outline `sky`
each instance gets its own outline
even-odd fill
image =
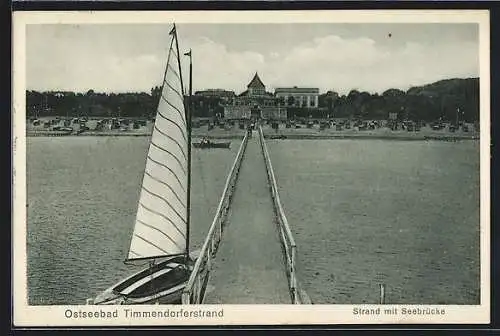
[[[479,77],[479,26],[473,23],[452,24],[448,23],[397,24],[375,23],[298,23],[278,24],[177,24],[181,53],[191,48],[193,55],[193,91],[218,87],[241,93],[257,71],[268,91],[273,92],[275,87],[318,87],[322,93],[331,90],[345,95],[352,89],[380,93],[392,87],[406,90],[411,87],[449,78]],[[154,85],[161,85],[169,43],[170,24],[35,24],[26,27],[26,81],[28,90],[57,90],[85,92],[91,89],[97,92],[149,92]],[[184,83],[188,83],[188,57],[182,59]]]

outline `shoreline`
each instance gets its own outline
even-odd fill
[[[428,141],[432,140],[437,141],[451,141],[474,140],[479,140],[479,136],[447,135],[415,135],[393,134],[329,134],[325,135],[303,134],[277,134],[273,135],[269,134],[265,134],[263,138],[271,140],[348,140],[352,139],[367,140],[389,140],[412,141]]]
[[[412,141],[449,141],[480,140],[479,135],[469,135],[448,133],[438,134],[422,134],[414,133],[410,134],[400,133],[340,133],[342,132],[321,134],[310,132],[304,133],[282,132],[275,133],[265,129],[264,134],[264,138],[270,140],[347,140],[351,139],[368,140],[389,140]],[[26,131],[26,137],[125,137],[151,137],[151,132],[85,132],[78,134],[49,131],[35,132]],[[201,134],[192,134],[193,139],[199,139],[203,137],[210,139],[243,139],[244,132],[237,133],[228,131],[228,133],[210,134],[210,132],[205,132]]]
[[[26,137],[150,137],[152,133],[146,132],[139,132],[135,133],[129,132],[84,132],[79,134],[71,133],[58,133],[53,131],[39,132],[32,132],[26,131]],[[244,139],[244,134],[233,134],[217,134],[213,135],[209,134],[193,134],[192,137],[194,139],[200,139],[204,137],[211,139]]]

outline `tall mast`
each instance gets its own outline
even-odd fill
[[[190,209],[191,201],[191,114],[189,110],[189,104],[185,104],[185,97],[180,58],[179,47],[178,42],[178,38],[175,24],[174,23],[173,32],[175,38],[176,50],[179,70],[179,74],[181,85],[182,95],[184,98],[184,102],[188,135],[188,159],[187,194],[187,219],[186,223],[187,227],[186,236],[186,259],[190,258],[189,257],[189,245],[190,241],[189,237],[190,235],[191,213]]]
[[[191,121],[192,113],[191,115],[192,97],[192,52],[190,48],[189,52],[184,54],[185,55],[189,56],[190,60],[189,77],[189,92],[188,103],[186,107],[186,117],[188,128],[188,189],[187,202],[188,212],[187,216],[186,253],[187,258],[189,258],[189,246],[190,228],[191,208],[190,210],[191,200],[191,140],[192,134]]]
[[[190,74],[189,91],[189,97],[191,98],[192,96],[192,51],[190,48],[189,52],[183,54],[189,56],[190,60],[190,69],[189,76]],[[190,102],[189,107],[191,107],[191,100],[190,98]]]

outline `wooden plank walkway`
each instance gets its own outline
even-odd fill
[[[255,131],[253,136],[249,141],[242,164],[239,179],[228,216],[228,221],[220,247],[213,265],[212,273],[205,296],[204,304],[290,304],[291,300],[277,227],[274,221],[274,213],[272,200],[268,185],[265,165],[259,142],[258,136]]]

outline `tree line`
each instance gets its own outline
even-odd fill
[[[330,91],[319,96],[319,106],[325,108],[327,114],[333,114],[337,117],[342,117],[366,119],[387,119],[390,113],[396,113],[399,119],[431,121],[439,120],[455,122],[457,115],[460,120],[471,122],[479,121],[479,78],[469,78],[467,79],[454,79],[442,80],[431,84],[410,88],[407,92],[397,89],[390,89],[380,94],[374,94],[352,90],[346,95],[339,96],[336,92]]]
[[[442,80],[431,84],[410,88],[407,92],[397,89],[389,89],[381,94],[359,91],[354,89],[345,95],[340,95],[333,90],[319,95],[318,108],[288,107],[288,117],[334,117],[368,119],[387,119],[390,113],[396,113],[399,119],[405,119],[431,121],[440,119],[446,121],[454,121],[458,117],[462,120],[471,122],[479,120],[479,79],[475,78]],[[126,93],[98,93],[90,90],[85,93],[54,91],[40,92],[31,90],[26,92],[27,117],[59,116],[74,117],[85,116],[147,118],[154,117],[160,94],[161,87],[153,87],[149,93],[144,92]],[[195,95],[190,99],[194,117],[211,117],[223,112],[224,99],[217,97],[210,97]],[[285,102],[277,101],[280,106]]]

